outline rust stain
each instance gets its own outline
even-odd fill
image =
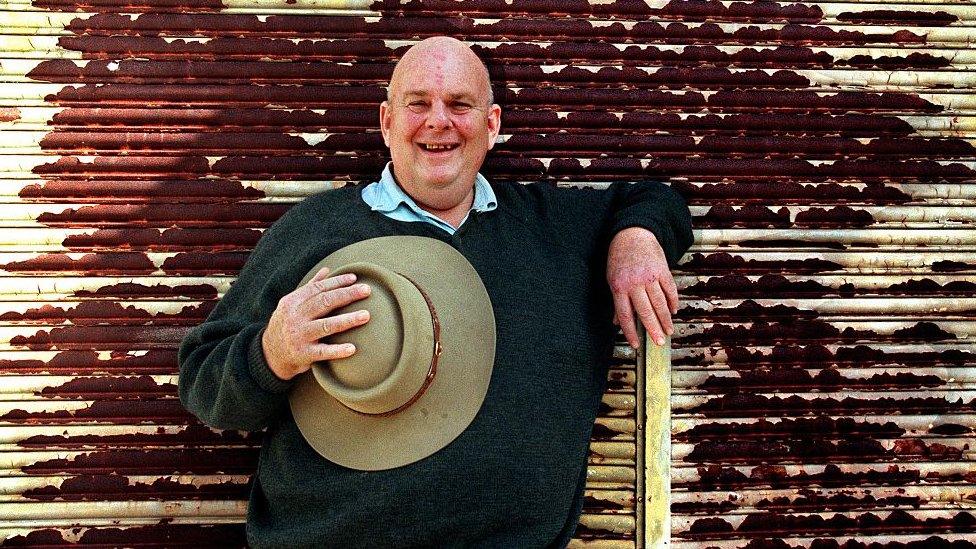
[[[81,104],[86,106],[94,103],[106,106],[125,106],[135,102],[142,106],[153,105],[181,106],[185,105],[223,107],[287,105],[298,108],[341,107],[374,107],[385,99],[385,90],[376,86],[322,86],[311,83],[302,86],[268,85],[258,86],[222,84],[182,84],[176,83],[164,85],[111,83],[104,85],[89,84],[78,86],[67,86],[58,92],[45,96],[45,101],[57,105]]]
[[[33,0],[32,5],[55,11],[96,11],[121,10],[137,12],[149,10],[158,11],[203,12],[218,12],[227,7],[219,0],[125,0],[120,4],[119,2],[93,1],[52,0]]]
[[[611,2],[591,2],[584,0],[572,0],[555,3],[543,0],[481,0],[460,5],[450,0],[428,0],[404,2],[400,0],[376,0],[370,7],[389,16],[400,13],[409,14],[434,13],[441,15],[446,13],[523,15],[574,16],[582,15],[674,18],[686,21],[713,20],[739,20],[744,19],[755,22],[781,21],[798,22],[819,22],[824,15],[818,6],[805,6],[800,4],[752,3],[738,2],[727,4],[717,0],[692,1],[682,0],[673,0],[660,7],[652,7],[646,3],[627,0],[615,0]]]
[[[95,350],[64,350],[57,353],[49,360],[18,360],[0,359],[0,370],[9,373],[31,374],[36,373],[54,373],[72,375],[87,375],[101,373],[126,374],[171,374],[177,372],[175,349],[153,349],[133,354],[123,351],[113,351],[108,358],[101,358]]]
[[[186,61],[90,60],[81,64],[63,58],[39,62],[26,76],[38,82],[63,83],[135,83],[178,84],[193,81],[203,84],[298,82],[304,84],[346,82],[381,84],[388,82],[393,67],[392,63],[362,63],[350,64],[325,61],[288,63],[252,61]],[[634,67],[601,66],[594,71],[569,65],[550,71],[533,64],[488,67],[494,81],[503,81],[510,85],[537,85],[547,83],[584,83],[589,87],[625,82],[670,89],[681,89],[689,85],[699,89],[712,89],[740,86],[782,88],[806,88],[812,85],[808,78],[787,69],[779,69],[772,73],[761,70],[734,71],[726,68],[702,66],[690,67],[662,66],[650,72]]]
[[[815,463],[855,459],[859,461],[890,461],[903,462],[907,460],[957,460],[962,458],[962,450],[935,442],[930,443],[919,439],[895,441],[895,447],[890,450],[885,449],[881,442],[867,437],[853,437],[846,440],[815,438],[803,440],[798,438],[780,441],[750,441],[744,440],[722,441],[704,441],[697,443],[691,453],[684,460],[688,462],[717,462],[721,463],[766,461],[775,462],[800,460],[805,463]]]
[[[72,460],[58,459],[37,462],[26,467],[24,471],[39,474],[85,472],[114,472],[130,474],[151,474],[138,472],[138,455],[149,452],[159,464],[164,463],[164,458],[183,459],[202,451],[204,456],[218,455],[210,459],[201,459],[195,463],[220,465],[219,454],[227,453],[229,464],[242,460],[256,460],[258,448],[263,434],[238,431],[216,431],[198,423],[191,423],[174,433],[165,431],[160,426],[157,433],[147,434],[140,433],[104,435],[35,435],[18,442],[18,446],[33,450],[51,447],[62,448],[86,448],[97,447],[95,451],[81,454]],[[112,451],[120,451],[119,457],[113,461],[126,466],[118,471],[105,471],[104,465],[113,463]],[[175,465],[194,465],[190,463],[177,464],[174,460],[172,473],[194,472]],[[242,470],[237,468],[224,470],[217,467],[209,472],[235,473]],[[142,447],[162,447],[167,449],[157,451],[152,449],[146,450]],[[219,445],[224,447],[213,450],[202,448]],[[254,472],[243,470],[248,474]]]
[[[725,533],[734,531],[742,533],[757,534],[767,533],[773,535],[787,533],[796,534],[810,532],[835,534],[854,533],[863,535],[878,532],[894,533],[901,532],[916,534],[922,533],[963,532],[976,531],[976,517],[965,511],[959,511],[951,517],[941,517],[919,518],[905,511],[898,509],[887,512],[885,519],[872,512],[856,515],[844,515],[838,514],[828,517],[817,515],[784,514],[767,512],[748,513],[737,529],[723,519],[706,519],[696,520],[685,534],[691,536],[706,534]]]
[[[21,468],[25,472],[35,474],[75,473],[90,474],[225,474],[251,474],[256,469],[258,453],[257,448],[178,449],[140,450],[115,449],[86,452],[71,459],[55,459],[40,461]],[[29,446],[63,444],[55,437],[44,437],[49,440],[41,444],[40,439]],[[90,441],[76,439],[70,441],[76,444],[90,444]],[[229,443],[232,439],[226,439],[222,443]],[[145,441],[143,436],[142,445],[152,441]],[[159,438],[165,442],[165,435]],[[125,442],[124,438],[117,442]],[[129,435],[130,440],[135,435]]]
[[[914,158],[969,158],[976,150],[969,143],[957,139],[887,138],[881,137],[864,144],[857,139],[819,136],[815,139],[773,136],[757,137],[706,135],[698,139],[688,135],[630,135],[623,139],[618,135],[599,135],[562,132],[553,135],[536,133],[538,128],[526,133],[512,135],[494,151],[496,155],[512,154],[518,156],[533,154],[551,155],[559,153],[585,157],[593,156],[632,155],[652,157],[694,155],[698,157],[714,156],[721,157],[732,155],[736,157],[758,156],[764,158],[791,158],[799,156],[810,159],[845,159],[881,155],[888,159],[897,157]],[[366,154],[380,149],[382,143],[371,138],[356,144]],[[330,137],[315,147],[321,149],[335,145],[337,150],[347,150],[344,140]],[[299,146],[292,150],[297,153],[308,147]],[[207,146],[207,139],[200,139],[201,147]]]
[[[176,396],[177,388],[175,384],[169,383],[158,383],[150,376],[144,375],[142,376],[110,377],[88,377],[73,379],[57,386],[49,386],[34,394],[41,396],[61,398],[67,398],[71,397],[86,398],[124,397],[129,395],[162,396]]]
[[[199,132],[151,132],[135,131],[101,132],[58,130],[47,133],[39,144],[44,150],[64,154],[75,154],[86,151],[112,152],[121,151],[148,154],[199,154],[218,155],[238,153],[242,150],[254,155],[267,154],[309,152],[361,151],[366,155],[372,150],[378,153],[384,148],[381,135],[375,132],[369,133],[331,134],[312,146],[301,136],[259,131],[233,132],[228,130]]]
[[[785,497],[764,498],[755,504],[755,508],[761,510],[799,512],[840,510],[871,509],[882,508],[886,506],[897,507],[918,507],[927,502],[917,496],[901,496],[897,495],[881,497],[876,497],[869,494],[860,497],[847,493],[823,494],[816,490],[806,489],[798,489],[795,496]],[[681,502],[672,504],[672,511],[684,513],[703,514],[723,514],[740,508],[740,506],[730,501],[720,502]]]
[[[706,98],[705,94],[692,90],[679,93],[663,90],[598,88],[581,90],[540,87],[522,89],[516,92],[506,89],[497,95],[505,105],[542,106],[558,109],[567,109],[578,106],[588,108],[606,105],[616,109],[631,107],[642,109],[657,108],[697,112],[706,107],[713,112],[744,112],[761,114],[781,112],[811,114],[835,113],[844,114],[869,111],[873,113],[899,112],[940,113],[946,108],[926,100],[915,94],[898,92],[877,93],[842,91],[824,94],[806,90],[792,90],[787,94],[771,90],[718,90]],[[888,127],[897,124],[880,122]]]
[[[209,483],[197,485],[178,482],[166,477],[158,478],[151,483],[133,482],[125,476],[117,475],[82,475],[66,478],[59,487],[47,486],[24,491],[23,497],[39,501],[105,501],[140,500],[223,499],[246,499],[249,491],[249,485],[229,481],[218,483]]]
[[[207,248],[211,253],[231,249],[253,249],[260,237],[261,231],[254,229],[235,228],[221,229],[191,229],[170,228],[163,230],[134,228],[136,229],[98,229],[86,234],[71,235],[64,239],[63,245],[68,248],[80,251],[94,249],[113,249],[124,248],[160,251],[183,251],[187,248]]]
[[[99,287],[95,291],[85,290],[78,290],[72,294],[78,297],[155,298],[187,297],[195,299],[214,299],[218,296],[217,288],[210,284],[194,284],[190,285],[182,284],[173,285],[161,284],[149,285],[133,283],[118,283]]]
[[[246,174],[250,176],[264,176],[277,179],[306,178],[369,181],[375,180],[376,174],[381,172],[387,162],[386,158],[377,156],[347,157],[332,155],[326,155],[319,157],[257,156],[228,156],[215,161],[211,169],[211,173],[223,175]],[[535,160],[528,163],[534,168],[537,164]]]
[[[737,209],[725,204],[717,204],[712,206],[704,216],[695,216],[692,223],[696,227],[760,227],[783,228],[789,227],[792,223],[789,210],[783,206],[774,212],[772,208],[756,204],[748,204]]]
[[[734,438],[768,437],[772,439],[802,436],[819,437],[858,435],[873,435],[885,438],[896,438],[905,434],[905,430],[890,421],[883,424],[858,420],[854,418],[831,418],[827,417],[809,418],[781,418],[774,422],[761,417],[754,422],[744,423],[701,423],[688,430],[675,435],[675,439],[693,441],[712,439],[726,440]]]
[[[173,127],[182,129],[199,128],[245,128],[255,130],[271,127],[285,129],[325,129],[331,131],[374,129],[376,113],[374,109],[359,109],[351,107],[318,112],[300,110],[229,108],[223,105],[219,108],[116,108],[94,107],[67,107],[52,117],[51,125],[62,128],[99,127],[113,126],[123,128],[162,127]],[[233,181],[208,180],[207,184],[240,185]],[[255,189],[242,189],[250,193],[261,193]],[[506,126],[510,127],[511,116],[506,116]],[[223,192],[218,188],[214,195],[223,196]]]
[[[195,325],[204,319],[215,306],[215,302],[205,302],[198,305],[188,305],[183,307],[179,313],[151,312],[133,305],[123,306],[117,302],[87,301],[70,308],[55,307],[47,304],[37,308],[32,308],[23,313],[9,311],[0,313],[0,320],[10,322],[52,323],[56,324],[69,323],[76,325],[97,325],[111,323],[130,325],[135,323],[148,324],[162,324]]]
[[[184,423],[196,420],[185,410],[177,399],[151,399],[143,395],[134,395],[124,400],[107,400],[95,401],[87,407],[69,410],[59,410],[47,412],[29,412],[19,409],[13,409],[0,416],[0,420],[7,421],[20,425],[70,424],[77,422],[95,421],[126,425],[139,424],[150,424],[160,422],[175,422]]]
[[[37,529],[25,535],[14,535],[0,542],[0,547],[59,547],[78,544],[85,545],[118,546],[126,546],[134,544],[146,544],[151,546],[172,547],[176,546],[197,547],[209,546],[242,547],[246,545],[245,524],[216,524],[212,525],[190,524],[170,524],[167,519],[162,519],[159,524],[146,526],[112,527],[87,527],[77,536],[78,528],[66,539],[64,532],[56,529],[45,528]]]
[[[17,120],[20,118],[20,110],[15,107],[0,107],[0,122],[9,122]]]
[[[724,514],[739,509],[740,506],[730,501],[723,501],[719,502],[671,502],[671,512],[677,514]]]
[[[976,545],[968,540],[948,539],[936,535],[932,535],[926,538],[915,541],[892,540],[864,542],[850,537],[841,541],[828,538],[816,538],[816,549],[973,549]],[[780,537],[787,534],[780,533],[770,538],[751,537],[747,545],[748,549],[785,549],[790,546]]]
[[[512,128],[513,121],[528,130],[535,128],[549,129],[543,124],[552,124],[553,128],[566,129],[566,125],[555,125],[559,122],[570,123],[583,127],[603,130],[617,127],[638,130],[667,128],[697,133],[724,131],[732,132],[746,130],[751,135],[769,134],[773,128],[777,134],[803,136],[834,134],[847,136],[910,135],[916,130],[901,118],[877,114],[866,115],[856,114],[790,114],[769,110],[761,113],[739,113],[721,116],[716,113],[689,115],[683,118],[676,113],[659,113],[627,112],[619,119],[611,113],[576,111],[569,113],[564,120],[551,113],[552,120],[542,118],[543,112],[529,123],[521,123],[521,112],[506,113],[506,126]],[[736,184],[749,185],[749,180],[738,180]],[[840,186],[836,185],[824,185],[825,190]],[[716,104],[714,110],[721,110]]]
[[[696,94],[686,102],[677,101],[679,96],[674,96],[674,105],[667,107],[668,112],[647,112],[637,111],[615,112],[584,110],[573,110],[562,115],[554,110],[510,110],[505,113],[505,131],[517,136],[538,132],[575,134],[583,132],[610,135],[629,134],[653,133],[666,129],[676,134],[700,135],[704,134],[748,131],[750,135],[769,134],[773,127],[779,135],[806,136],[833,134],[847,136],[880,136],[885,135],[904,136],[916,132],[907,122],[895,116],[848,114],[797,114],[768,110],[761,113],[737,112],[738,108],[728,108],[718,105],[710,106],[714,113],[681,115],[674,111],[691,110],[692,103],[699,100]],[[354,128],[358,131],[373,130],[373,113],[370,109],[368,119],[360,126]],[[340,131],[350,129],[342,120],[327,126],[330,131]],[[648,90],[633,90],[634,94],[650,94]],[[620,104],[608,105],[606,109],[621,108]],[[735,183],[750,184],[744,178]],[[602,90],[589,90],[588,95]],[[839,185],[823,185],[827,189]],[[289,127],[287,120],[280,124]],[[723,116],[720,111],[730,112]]]
[[[37,222],[50,226],[66,226],[70,227],[85,226],[122,225],[129,227],[155,226],[214,227],[269,226],[290,208],[291,204],[235,204],[227,205],[181,204],[177,205],[158,203],[143,205],[108,205],[86,206],[75,209],[67,209],[57,213],[49,212],[43,213],[37,217]]]
[[[574,538],[578,538],[584,540],[599,540],[606,539],[610,534],[616,540],[632,540],[634,537],[633,533],[629,533],[611,532],[582,524],[578,524],[573,535]]]
[[[952,281],[942,285],[930,279],[925,279],[917,280],[913,279],[908,281],[894,284],[885,289],[882,289],[878,292],[882,294],[903,295],[949,295],[970,296],[976,294],[976,283],[967,281]]]
[[[976,270],[976,264],[971,264],[963,262],[944,260],[933,262],[932,268],[933,272],[959,272]]]
[[[859,295],[951,296],[968,296],[976,292],[976,283],[967,281],[952,281],[941,284],[927,278],[909,280],[892,284],[884,288],[859,288],[851,283],[840,284],[836,289],[812,280],[791,281],[787,277],[777,274],[764,274],[754,281],[744,275],[735,274],[723,276],[714,276],[701,280],[682,290],[681,295],[722,298],[806,298],[833,295],[844,297],[851,297]]]
[[[951,66],[951,59],[917,52],[904,56],[886,56],[874,57],[862,55],[836,61],[829,53],[802,46],[780,45],[775,47],[749,48],[726,52],[713,45],[686,46],[680,50],[664,49],[650,45],[624,45],[621,49],[609,43],[554,42],[545,44],[503,43],[487,47],[475,44],[471,48],[482,57],[496,64],[518,62],[532,64],[578,62],[617,62],[631,65],[639,63],[693,66],[703,64],[722,66],[780,66],[826,68],[833,66],[851,66],[897,68],[930,68]],[[177,60],[191,57],[197,60],[306,60],[395,62],[409,46],[388,47],[383,40],[359,37],[347,40],[320,40],[259,37],[233,37],[218,35],[204,42],[175,39],[166,40],[157,36],[108,36],[90,35],[61,37],[57,44],[64,49],[81,52],[83,59],[94,60],[136,55],[152,60]]]
[[[724,204],[712,206],[705,216],[695,218],[695,227],[756,227],[787,228],[793,226],[828,227],[841,227],[864,228],[874,223],[874,219],[868,212],[853,209],[848,206],[837,206],[827,209],[816,207],[796,213],[795,220],[791,220],[789,209],[782,207],[775,211],[770,207],[754,204],[748,204],[736,209]]]
[[[247,253],[226,252],[220,253],[214,253],[182,252],[165,259],[161,268],[167,275],[192,275],[201,273],[216,274],[237,275],[246,261]]]
[[[586,495],[583,504],[586,509],[591,512],[617,512],[621,511],[628,512],[632,507],[627,507],[617,502]],[[628,499],[633,506],[633,497]]]
[[[742,273],[722,276],[713,276],[697,282],[681,291],[682,295],[691,296],[733,298],[753,297],[757,298],[773,296],[787,298],[806,297],[821,297],[835,293],[835,290],[812,280],[791,281],[782,275],[774,274],[764,274],[754,281]],[[688,268],[687,262],[683,267]]]
[[[178,198],[181,204],[203,201],[211,203],[216,200],[227,202],[238,200],[251,200],[265,197],[265,192],[251,187],[246,187],[237,181],[213,179],[172,181],[166,180],[145,181],[131,180],[116,181],[106,180],[87,180],[83,181],[63,180],[49,180],[39,184],[26,185],[17,195],[33,202],[51,202],[72,199],[81,201],[118,202],[155,202],[167,197]]]
[[[735,255],[725,252],[707,253],[692,253],[681,265],[682,270],[701,274],[734,272],[741,273],[764,273],[770,271],[809,274],[837,271],[843,271],[843,266],[837,263],[815,258],[803,260],[788,260],[784,261],[753,259],[747,260],[741,256]]]
[[[181,326],[76,326],[37,331],[33,336],[13,336],[10,341],[12,346],[22,346],[32,350],[65,350],[74,349],[79,350],[98,349],[165,348],[173,348],[177,346],[189,328]]]
[[[844,60],[838,60],[833,63],[838,66],[846,66],[866,68],[877,68],[885,70],[902,69],[944,68],[953,66],[951,58],[940,57],[925,53],[914,52],[905,56],[888,56],[872,57],[865,55],[856,55]]]
[[[935,375],[923,375],[905,372],[894,374],[886,372],[874,374],[866,378],[855,378],[844,375],[843,371],[832,368],[827,368],[813,374],[803,367],[786,365],[774,367],[766,365],[759,365],[749,369],[738,367],[740,373],[739,377],[710,376],[697,387],[710,392],[726,392],[746,389],[795,391],[816,389],[821,390],[838,390],[842,388],[860,390],[883,389],[918,389],[938,387],[945,385],[944,380]]]
[[[749,321],[760,318],[765,319],[795,319],[799,318],[810,319],[819,317],[819,313],[814,310],[809,310],[778,304],[767,306],[760,305],[750,299],[731,307],[716,307],[705,309],[692,306],[686,306],[679,310],[675,318],[686,320],[705,319]]]
[[[90,163],[74,156],[62,156],[53,162],[41,164],[32,169],[34,174],[55,176],[60,175],[79,175],[84,174],[117,176],[121,173],[138,174],[166,174],[170,177],[178,175],[204,174],[208,172],[208,161],[204,156],[158,157],[129,157],[95,156]]]
[[[863,228],[874,224],[874,219],[869,213],[862,210],[855,210],[848,206],[836,206],[828,209],[816,207],[797,213],[795,217],[795,225],[813,227],[842,227]]]
[[[607,391],[623,391],[632,390],[633,388],[627,380],[627,373],[622,371],[616,370],[618,371],[611,370],[608,376],[608,380]]]
[[[622,436],[628,438],[633,438],[633,433],[623,433],[615,430],[605,425],[597,423],[592,426],[591,439],[597,441],[620,439]]]
[[[941,351],[920,350],[911,352],[904,352],[873,348],[866,345],[858,345],[851,347],[839,347],[834,351],[819,343],[805,345],[785,344],[776,342],[769,354],[734,345],[725,347],[729,363],[734,369],[751,368],[756,365],[771,364],[789,365],[824,364],[852,365],[863,366],[892,364],[897,365],[930,365],[945,364],[959,366],[976,361],[976,354],[956,349]]]
[[[927,9],[915,9],[911,10],[871,10],[839,13],[836,20],[865,25],[898,25],[927,26],[945,26],[960,22],[958,17],[943,11],[931,11]]]
[[[944,107],[909,93],[895,92],[876,93],[841,91],[822,95],[812,91],[793,90],[788,94],[763,90],[719,90],[708,96],[693,90],[679,92],[645,89],[592,88],[582,95],[576,90],[546,87],[528,87],[517,91],[499,87],[495,97],[505,106],[534,106],[562,109],[580,108],[590,110],[597,105],[608,105],[615,109],[630,108],[657,108],[696,113],[707,107],[709,111],[756,113],[760,118],[771,112],[814,114],[834,113],[847,116],[858,116],[858,111],[936,113],[944,111]],[[316,108],[363,109],[375,114],[375,106],[386,98],[381,87],[354,82],[344,86],[320,85],[310,82],[298,87],[269,84],[261,86],[175,83],[167,85],[110,83],[102,85],[86,84],[66,87],[44,98],[51,104],[68,106],[98,104],[102,107],[125,107],[133,103],[173,107],[180,106],[234,108],[276,105],[305,109]],[[893,128],[903,127],[904,122],[880,120],[876,123]],[[648,116],[640,113],[627,113],[631,117]],[[269,111],[269,115],[280,117],[281,113]],[[811,130],[822,127],[814,121]],[[803,128],[798,121],[794,127]]]
[[[781,239],[751,240],[747,239],[737,242],[738,246],[749,248],[815,248],[824,248],[832,250],[847,250],[847,246],[840,242],[811,241],[796,239]],[[874,243],[860,243],[855,247],[869,248],[876,247]]]
[[[890,397],[872,398],[847,397],[842,399],[827,397],[805,398],[799,395],[777,396],[737,393],[733,393],[717,395],[700,405],[689,408],[688,413],[706,413],[713,417],[730,416],[752,413],[762,414],[776,412],[781,414],[868,413],[940,413],[973,411],[976,406],[976,400],[965,401],[961,397],[953,401],[939,396],[928,397],[894,398]]]
[[[36,273],[83,272],[90,275],[150,274],[156,271],[156,267],[148,257],[141,253],[91,253],[75,258],[63,253],[43,253],[32,259],[11,262],[0,265],[2,269],[9,272],[24,273]]]
[[[799,320],[770,323],[760,320],[748,326],[733,326],[722,324],[715,324],[698,333],[676,338],[683,345],[716,341],[738,343],[749,341],[770,341],[791,340],[832,341],[853,342],[859,340],[877,340],[913,342],[920,341],[940,341],[957,339],[954,334],[947,332],[931,322],[919,322],[908,328],[896,330],[889,336],[884,336],[872,330],[859,330],[849,327],[841,330],[827,322],[819,320]]]
[[[705,491],[720,489],[728,490],[746,486],[768,486],[772,488],[780,488],[810,486],[835,487],[870,485],[910,485],[925,480],[935,483],[944,482],[958,482],[968,480],[964,475],[935,473],[930,475],[923,475],[909,463],[887,465],[882,470],[846,471],[836,464],[827,463],[821,472],[811,473],[801,469],[795,474],[790,474],[784,465],[761,464],[750,469],[748,475],[733,466],[715,464],[696,467],[699,481],[685,484],[690,489]]]

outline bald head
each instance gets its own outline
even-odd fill
[[[438,36],[425,39],[410,48],[401,58],[396,65],[387,88],[387,101],[391,101],[397,92],[402,92],[401,87],[407,73],[418,70],[423,70],[421,65],[433,59],[445,63],[455,63],[467,71],[475,73],[480,81],[478,85],[479,89],[483,89],[485,96],[484,106],[489,106],[494,103],[494,99],[487,68],[480,58],[475,54],[467,44],[454,38],[445,36]]]

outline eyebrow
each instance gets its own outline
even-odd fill
[[[471,102],[475,102],[475,98],[469,93],[461,92],[448,95],[450,100],[466,100]],[[417,90],[415,91],[404,92],[403,97],[407,98],[412,97],[417,97],[426,98],[431,95],[425,91]]]

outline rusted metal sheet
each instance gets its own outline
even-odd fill
[[[175,395],[176,343],[224,294],[264,229],[294,203],[313,193],[374,178],[386,159],[376,127],[376,108],[395,59],[417,39],[441,33],[465,37],[488,62],[504,115],[503,133],[484,170],[493,180],[601,187],[612,181],[664,177],[688,199],[695,219],[696,244],[675,274],[683,297],[671,354],[671,427],[661,422],[660,384],[645,386],[642,358],[620,342],[591,446],[585,507],[572,547],[637,547],[654,523],[674,547],[758,548],[805,547],[974,547],[976,462],[972,445],[976,400],[976,97],[975,10],[968,0],[737,2],[715,0],[573,1],[327,0],[124,0],[10,0],[0,7],[0,512],[0,545],[206,546],[243,544],[244,502],[261,435],[210,431],[180,409]],[[646,466],[670,445],[670,479],[644,478]],[[645,500],[669,481],[670,509]]]

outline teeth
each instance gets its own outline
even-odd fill
[[[434,145],[428,144],[424,146],[428,150],[447,150],[453,148],[452,145]]]

